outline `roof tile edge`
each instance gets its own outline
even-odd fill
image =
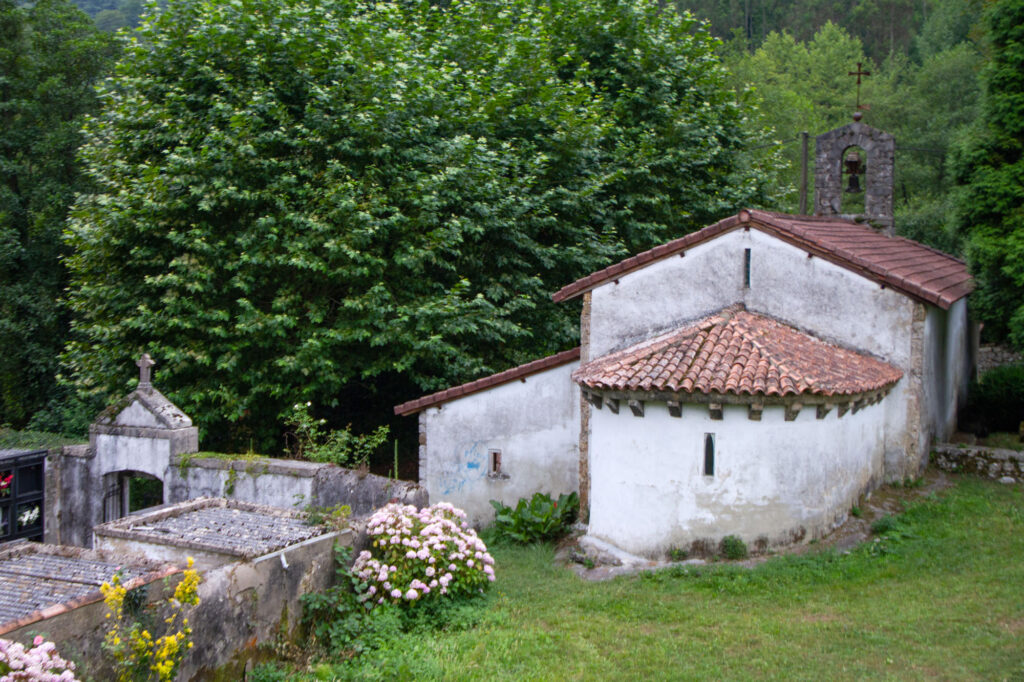
[[[531,375],[578,360],[580,356],[580,346],[518,366],[482,378],[424,396],[395,406],[394,413],[400,416],[407,416],[421,411],[426,408],[510,382],[517,379],[524,379]]]

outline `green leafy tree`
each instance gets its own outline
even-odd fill
[[[61,237],[67,212],[75,193],[86,188],[75,164],[75,152],[82,139],[80,129],[85,114],[99,107],[93,84],[110,69],[116,49],[111,39],[97,30],[89,18],[65,0],[42,0],[22,9],[11,0],[0,0],[0,350],[0,422],[21,426],[57,396],[54,380],[58,357],[66,339],[67,317],[57,303],[67,280],[61,259],[66,253]]]
[[[958,195],[958,225],[967,238],[969,264],[980,286],[971,299],[976,311],[985,324],[986,333],[993,339],[1008,338],[1017,348],[1024,348],[1024,68],[1024,0],[998,0],[989,7],[985,17],[991,57],[985,69],[981,120],[962,139],[952,164],[962,187]]]
[[[786,142],[781,147],[784,158],[795,179],[800,167],[800,147],[795,138],[804,130],[811,135],[809,163],[813,164],[814,136],[847,122],[856,104],[852,81],[846,74],[860,61],[870,70],[872,64],[864,55],[860,41],[835,24],[828,22],[807,42],[799,42],[789,33],[771,33],[754,53],[735,52],[726,60],[737,88],[752,86],[765,122],[772,125],[778,139]],[[798,194],[791,188],[778,208],[795,212],[798,207]],[[813,166],[809,171],[809,206],[813,203]]]
[[[163,362],[159,385],[201,425],[208,446],[273,448],[290,405],[308,400],[327,407],[327,421],[365,431],[393,399],[460,381],[574,344],[579,310],[550,303],[550,292],[616,258],[695,228],[742,205],[765,203],[771,177],[743,155],[744,143],[759,137],[725,83],[710,36],[689,17],[660,11],[655,3],[576,0],[553,4],[537,0],[383,3],[371,5],[345,0],[240,0],[236,2],[178,2],[142,23],[103,96],[107,107],[89,125],[82,159],[98,190],[79,201],[69,227],[75,333],[65,358],[79,390],[103,398],[130,387],[131,362],[143,349]]]

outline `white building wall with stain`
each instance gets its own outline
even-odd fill
[[[739,228],[688,249],[683,256],[671,256],[593,289],[590,335],[591,357],[598,357],[695,320],[740,301],[750,310],[768,315],[830,343],[874,355],[904,370],[904,375],[885,402],[885,419],[879,434],[884,434],[886,454],[884,466],[892,478],[902,478],[905,473],[914,469],[926,448],[917,438],[907,438],[908,431],[916,431],[922,388],[921,358],[915,358],[913,339],[915,300],[853,272],[754,228],[747,230]],[[746,249],[750,250],[749,287],[747,283]]]
[[[420,425],[425,437],[426,477],[419,482],[429,491],[431,503],[446,501],[465,510],[474,525],[483,526],[493,521],[494,511],[489,502],[494,499],[512,506],[521,498],[540,492],[554,496],[578,490],[579,388],[572,382],[571,373],[579,364],[572,362],[423,410]],[[501,472],[491,472],[492,451],[501,451]]]
[[[671,256],[595,288],[592,293],[590,356],[596,358],[742,301],[749,310],[766,314],[832,343],[870,353],[902,368],[910,366],[911,354],[909,334],[914,302],[906,296],[826,260],[809,256],[806,251],[756,229],[736,229],[687,250],[684,256]],[[750,249],[750,287],[745,287],[745,249]]]
[[[765,406],[761,421],[749,421],[746,406],[725,405],[722,420],[711,420],[706,406],[684,405],[681,418],[671,417],[664,403],[647,402],[642,419],[622,409],[617,415],[605,408],[592,410],[590,452],[591,480],[591,513],[588,534],[637,555],[662,556],[671,548],[689,549],[694,541],[719,542],[725,535],[737,535],[750,545],[760,547],[794,543],[822,536],[842,522],[861,495],[879,483],[884,453],[883,441],[877,435],[884,427],[888,397],[880,403],[840,417],[835,409],[820,421],[813,406],[802,409],[794,421],[785,422],[783,406]],[[704,476],[705,434],[714,436],[714,475]]]
[[[968,316],[967,299],[959,299],[947,311],[929,305],[925,321],[924,336],[925,351],[924,356],[924,401],[927,417],[925,429],[934,440],[948,439],[956,429],[957,411],[965,400],[972,371],[970,344],[971,326]]]

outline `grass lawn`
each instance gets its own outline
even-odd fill
[[[887,540],[869,543],[844,556],[829,552],[774,558],[752,569],[723,565],[671,569],[592,584],[553,564],[553,546],[492,547],[499,578],[481,607],[448,630],[405,634],[354,663],[312,666],[293,672],[261,670],[267,680],[300,679],[699,679],[1024,679],[1024,487],[1003,485],[972,477],[956,477],[955,487],[911,505]]]

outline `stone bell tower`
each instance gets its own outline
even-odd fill
[[[869,223],[889,235],[893,235],[894,161],[895,140],[892,135],[862,123],[860,96],[861,76],[869,76],[870,72],[862,70],[862,63],[857,63],[857,71],[848,74],[857,77],[857,109],[853,115],[854,122],[820,135],[816,139],[814,215],[840,215],[845,218]],[[851,184],[847,192],[864,192],[863,213],[843,214],[841,208],[844,189],[842,185],[844,163],[851,176]],[[858,155],[846,152],[856,147],[863,151],[866,158],[861,160]],[[858,180],[860,172],[865,174],[865,186],[861,191]]]
[[[864,151],[864,210],[862,214],[842,215],[846,218],[867,222],[891,235],[893,230],[894,164],[895,138],[890,134],[860,122],[860,111],[854,115],[854,122],[820,135],[816,138],[814,211],[816,215],[841,215],[843,164],[846,153],[851,147],[858,147]]]

